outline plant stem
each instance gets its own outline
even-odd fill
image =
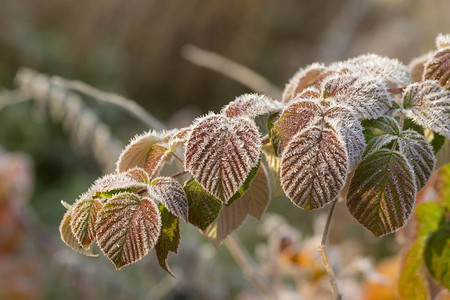
[[[52,76],[51,79],[52,83],[80,92],[92,97],[100,102],[105,102],[113,104],[118,106],[126,110],[151,128],[158,130],[163,130],[165,127],[161,122],[149,113],[133,100],[124,97],[119,95],[102,91],[91,86],[83,82],[74,80],[70,80],[62,78],[58,76]]]
[[[235,235],[231,234],[225,241],[225,245],[230,253],[244,273],[257,289],[268,299],[274,300],[278,299],[276,291],[268,279],[263,276],[260,271],[252,260]]]
[[[342,299],[342,295],[339,291],[336,279],[331,265],[330,265],[328,256],[326,251],[327,247],[329,230],[334,210],[338,199],[337,199],[332,202],[327,218],[323,235],[321,244],[318,250],[321,255],[323,261],[327,272],[329,276],[333,292],[333,293],[338,300]]]
[[[277,87],[262,76],[244,66],[213,52],[201,49],[193,45],[185,45],[182,49],[182,56],[192,63],[215,71],[224,75],[238,82],[254,91],[266,94],[276,99],[280,98],[282,91]]]
[[[171,178],[176,178],[186,174],[187,173],[189,172],[185,170],[184,170],[182,171],[181,171],[171,176]]]

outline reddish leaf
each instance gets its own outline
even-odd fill
[[[261,143],[259,133],[253,120],[245,118],[238,118],[228,119],[227,117],[218,115],[210,115],[198,120],[193,127],[190,137],[186,145],[185,160],[185,167],[207,191],[220,200],[225,203],[236,193],[247,178],[250,172],[259,162],[261,150]]]
[[[293,137],[284,151],[281,160],[281,183],[284,191],[294,204],[304,209],[316,209],[322,207],[337,198],[345,184],[347,173],[347,155],[344,143],[339,135],[331,128],[311,127],[300,132]]]
[[[317,99],[309,99],[307,100],[298,100],[291,103],[286,107],[272,128],[272,133],[279,137],[281,144],[281,150],[285,148],[294,135],[303,130],[316,123],[320,120],[323,113],[323,110]]]
[[[90,198],[88,194],[83,196],[74,205],[71,217],[71,223],[70,223],[73,234],[77,240],[79,244],[83,246],[86,250],[90,249],[91,245],[95,238],[95,226],[97,219],[98,214],[102,207],[101,202],[97,199]]]
[[[272,114],[278,112],[282,109],[282,105],[277,101],[275,101],[264,95],[252,94],[245,94],[238,97],[222,109],[222,114],[223,114],[230,118],[239,117],[245,117],[254,118],[258,116],[268,114]]]
[[[437,80],[441,86],[447,89],[450,89],[450,48],[447,48],[440,51],[436,52],[432,58],[425,65],[423,76],[423,80]]]
[[[98,243],[103,252],[115,265],[117,269],[129,264],[133,263],[145,256],[156,243],[160,235],[161,225],[160,213],[156,205],[151,200],[144,198],[142,199],[136,195],[131,193],[122,193],[108,200],[99,214],[99,220],[97,221],[96,232]]]
[[[291,78],[289,82],[286,86],[283,93],[282,99],[282,103],[286,103],[295,98],[303,91],[309,87],[313,86],[318,89],[321,89],[321,84],[325,78],[335,73],[336,72],[327,68],[322,64],[317,63],[313,63],[305,68],[300,70]]]
[[[59,228],[60,236],[64,243],[68,246],[75,251],[84,255],[94,257],[99,255],[97,254],[93,254],[91,249],[90,248],[86,249],[80,245],[80,244],[75,237],[72,231],[71,224],[70,226],[71,222],[72,216],[71,217],[72,211],[68,210],[65,214],[62,220]]]

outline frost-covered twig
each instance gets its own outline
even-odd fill
[[[123,146],[121,142],[111,132],[110,128],[98,118],[99,117],[86,106],[80,96],[66,89],[59,85],[55,85],[47,75],[39,73],[30,69],[23,68],[19,70],[16,76],[16,82],[21,90],[35,100],[35,104],[43,111],[49,111],[50,116],[54,122],[61,122],[64,128],[72,137],[79,148],[82,149],[90,147],[96,159],[100,164],[104,171],[112,171],[115,167],[115,162]]]
[[[102,91],[83,82],[75,80],[70,80],[57,76],[52,76],[51,79],[54,84],[60,85],[67,89],[71,89],[85,94],[92,97],[100,102],[104,102],[113,104],[118,106],[126,110],[151,128],[158,130],[163,130],[165,127],[161,122],[144,109],[134,101],[119,95]]]
[[[280,89],[270,82],[267,79],[246,67],[215,53],[201,49],[193,45],[187,45],[182,48],[182,56],[194,64],[213,70],[226,76],[238,82],[256,92],[263,93],[276,99],[280,99],[282,92]]]
[[[19,89],[15,89],[17,90],[4,90],[0,91],[0,111],[7,106],[12,105],[18,104],[31,100],[32,98],[29,94]]]

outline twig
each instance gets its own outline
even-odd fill
[[[264,93],[278,100],[283,92],[280,89],[270,82],[267,79],[246,67],[222,56],[212,52],[201,49],[193,45],[185,45],[182,49],[181,53],[183,57],[192,63],[215,71],[224,75],[238,82],[256,92]]]
[[[104,92],[89,85],[83,82],[74,80],[70,80],[57,76],[52,76],[51,79],[54,84],[83,93],[87,95],[92,97],[100,102],[104,102],[113,104],[118,106],[126,110],[147,125],[152,128],[158,130],[163,130],[165,127],[159,120],[154,117],[134,101],[130,99],[124,97],[113,93]]]
[[[8,106],[18,104],[32,100],[32,97],[27,93],[26,92],[19,89],[15,89],[17,90],[6,90],[0,91],[0,111],[4,108]]]
[[[321,255],[323,261],[327,272],[329,276],[333,292],[335,296],[338,300],[342,299],[342,295],[339,291],[337,283],[332,267],[329,262],[328,256],[326,251],[327,247],[328,239],[328,235],[331,221],[336,204],[338,200],[338,198],[331,203],[331,205],[327,218],[323,235],[321,245],[320,245],[318,250]]]
[[[188,171],[184,170],[182,171],[181,171],[171,176],[171,178],[176,178],[184,175],[188,173]]]
[[[251,259],[245,249],[244,249],[235,235],[232,234],[226,238],[224,242],[227,248],[242,270],[251,281],[256,288],[268,299],[279,299],[275,290],[269,281],[264,277],[256,266]]]

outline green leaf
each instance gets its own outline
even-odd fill
[[[430,235],[427,240],[424,253],[424,259],[428,270],[435,280],[443,286],[448,289],[450,289],[450,224],[441,227]]]
[[[443,136],[437,133],[435,133],[427,128],[425,128],[423,134],[427,140],[431,145],[433,149],[434,154],[436,155],[440,150],[446,141],[445,136]]]
[[[357,221],[368,229],[376,236],[381,236],[395,231],[401,228],[405,225],[413,210],[417,190],[416,190],[413,171],[404,155],[398,152],[385,149],[380,149],[365,158],[358,167],[352,179],[348,193],[347,206],[350,212]]]
[[[400,296],[404,299],[429,299],[428,289],[426,283],[426,275],[423,263],[423,257],[426,238],[430,232],[437,230],[442,223],[445,222],[445,210],[438,202],[426,202],[418,205],[415,210],[417,220],[416,227],[418,237],[414,243],[406,253],[401,265],[398,291]]]
[[[423,268],[423,260],[424,244],[423,246],[424,238],[418,238],[405,254],[400,270],[400,276],[398,286],[398,290],[399,296],[403,299],[426,300],[430,299],[426,282],[426,275]]]
[[[425,237],[431,232],[436,230],[445,223],[445,211],[443,207],[439,203],[435,202],[425,202],[427,203],[422,203],[418,205],[416,209],[417,225],[417,232],[420,237]]]
[[[222,206],[221,202],[202,188],[198,182],[193,178],[191,178],[185,182],[184,186],[184,190],[187,196],[189,210],[188,217],[189,215],[188,221],[195,226],[203,230],[204,230],[216,219],[219,214],[220,210]]]
[[[75,237],[73,233],[70,225],[71,223],[71,218],[72,210],[67,210],[63,218],[59,228],[60,236],[64,243],[69,247],[75,251],[82,254],[87,256],[94,257],[98,256],[98,254],[94,254],[91,249],[86,249],[80,245],[80,244]]]
[[[396,121],[392,118],[387,116],[383,116],[375,120],[363,120],[362,124],[364,128],[363,132],[367,144],[364,157],[374,152],[389,144],[399,137],[400,131],[399,126]]]
[[[263,168],[260,168],[257,174],[251,183],[249,189],[245,192],[243,196],[239,198],[230,205],[221,208],[218,218],[204,230],[203,234],[217,249],[227,236],[239,228],[245,221],[248,215],[250,215],[260,220],[269,203],[270,195],[267,176]]]
[[[161,229],[161,233],[157,243],[155,246],[156,253],[159,264],[162,268],[168,272],[171,276],[175,277],[167,264],[167,259],[169,252],[177,253],[180,240],[179,218],[170,212],[164,205],[160,203],[159,208],[161,216],[161,221],[162,225]]]
[[[260,167],[260,165],[261,159],[260,159],[257,165],[251,170],[246,179],[239,189],[225,204],[227,206],[231,204],[237,199],[243,195],[248,189],[253,179],[257,173]]]
[[[136,262],[146,255],[155,245],[160,235],[161,227],[161,222],[160,213],[157,206],[150,200],[146,198],[140,198],[138,195],[130,193],[122,193],[108,200],[99,214],[99,218],[96,225],[96,236],[100,247],[103,252],[115,265],[117,270],[126,265]]]

